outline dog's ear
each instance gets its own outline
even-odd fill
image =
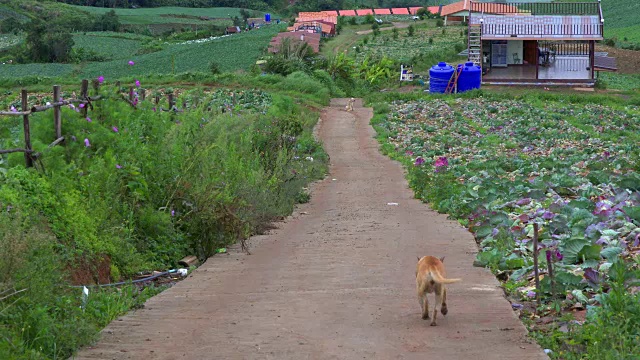
[[[440,261],[443,262],[444,262],[445,256],[441,257],[440,256]]]
[[[418,255],[417,258],[418,262],[420,259],[420,257]]]

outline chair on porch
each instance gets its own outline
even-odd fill
[[[521,64],[521,59],[519,58],[519,54],[517,53],[513,53],[513,63],[516,64]]]

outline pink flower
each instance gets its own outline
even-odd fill
[[[127,63],[131,66],[135,65],[135,62],[130,60],[130,61]]]
[[[135,83],[136,87],[140,87],[141,85],[140,81],[138,80],[136,80]]]
[[[89,147],[91,146],[90,143],[89,139],[87,138],[84,139],[85,147]]]
[[[92,122],[92,119],[90,117],[86,117],[87,122],[90,122],[88,123]]]
[[[13,112],[17,112],[17,109],[13,106],[11,106],[10,111]]]
[[[119,131],[117,127],[115,125],[114,127],[113,125],[112,130],[117,133]]]
[[[117,164],[115,165],[117,169],[121,169],[123,167],[121,165]]]
[[[79,106],[79,108],[84,108],[85,106],[85,104],[84,103],[80,103]]]
[[[98,79],[98,81],[100,84],[104,82],[104,76],[99,76]]]
[[[445,157],[439,157],[436,161],[434,165],[436,168],[444,166],[448,166],[448,159]]]
[[[417,158],[416,159],[414,165],[417,166],[419,166],[425,163],[425,162],[424,158],[420,157],[419,157]]]

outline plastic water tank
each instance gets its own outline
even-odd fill
[[[457,92],[463,92],[475,89],[479,89],[481,86],[481,76],[482,70],[480,66],[476,65],[472,62],[467,62],[463,65],[458,66],[462,66],[462,70],[458,79],[458,83]]]
[[[433,93],[445,93],[446,88],[449,81],[454,73],[454,68],[444,62],[441,62],[436,65],[432,66],[429,71],[430,81],[429,91]]]
[[[265,16],[265,22],[269,22],[271,21],[271,17],[270,13],[266,13]]]

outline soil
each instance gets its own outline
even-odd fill
[[[323,112],[317,131],[331,158],[330,176],[311,187],[312,198],[269,233],[249,239],[252,256],[230,247],[228,253],[210,258],[187,278],[147,302],[144,308],[121,317],[105,328],[98,343],[79,352],[77,359],[443,359],[546,359],[544,352],[527,337],[526,330],[511,307],[496,279],[489,271],[472,265],[477,249],[473,236],[464,228],[415,199],[404,178],[401,165],[380,154],[370,122],[373,112],[357,99],[354,112],[345,112],[346,99],[337,99]],[[462,277],[464,282],[448,285],[448,316],[439,318],[436,328],[421,318],[415,291],[415,269],[418,255],[444,256],[449,278]]]
[[[603,52],[608,52],[608,56],[615,57],[619,73],[624,74],[637,74],[640,67],[640,51],[629,50],[612,47],[600,44],[596,44],[596,51]]]

